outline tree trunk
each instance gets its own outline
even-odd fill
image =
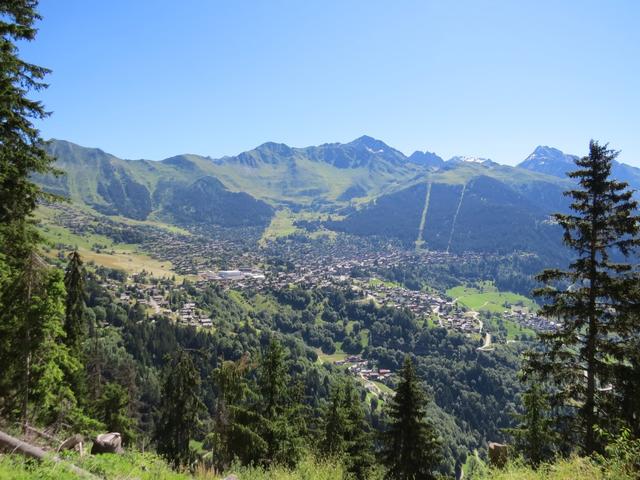
[[[596,344],[598,332],[598,318],[596,317],[597,281],[597,249],[598,231],[596,227],[596,214],[594,213],[596,209],[596,200],[595,196],[592,202],[591,225],[589,281],[589,310],[588,314],[589,320],[587,335],[586,355],[587,365],[587,384],[585,404],[584,406],[585,412],[584,418],[586,431],[585,434],[585,454],[590,455],[595,449],[595,436],[594,427],[596,423],[595,412],[595,404]]]
[[[52,455],[40,448],[27,443],[0,431],[0,449],[8,451],[12,453],[16,452],[29,457],[42,461],[47,459],[57,463],[63,464],[72,472],[84,478],[97,480],[99,478],[89,472],[69,463],[64,461],[55,455]]]
[[[585,409],[585,454],[590,455],[595,449],[595,434],[594,427],[596,422],[595,415],[595,343],[597,332],[596,320],[592,317],[589,322],[589,326],[587,342],[587,380],[586,399],[584,407]]]

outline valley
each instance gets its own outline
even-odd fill
[[[539,306],[532,298],[533,275],[548,265],[564,266],[571,258],[562,248],[559,227],[549,220],[554,207],[567,208],[561,197],[568,180],[490,162],[460,159],[412,165],[400,153],[366,136],[349,144],[293,149],[271,143],[236,157],[214,160],[193,156],[176,157],[160,162],[118,160],[102,152],[55,141],[51,151],[71,156],[58,157],[58,164],[66,170],[66,179],[39,178],[43,187],[53,194],[66,195],[67,201],[42,203],[34,213],[47,259],[62,268],[69,253],[76,250],[85,262],[91,279],[88,307],[106,333],[111,328],[127,354],[153,368],[153,377],[144,380],[137,374],[142,389],[149,389],[164,361],[160,359],[176,349],[197,345],[240,363],[269,338],[280,338],[294,361],[310,403],[318,408],[330,393],[330,383],[354,380],[372,428],[383,428],[405,355],[410,355],[431,399],[429,415],[446,438],[443,445],[447,460],[438,468],[449,476],[468,461],[470,451],[485,456],[487,441],[503,441],[517,411],[516,400],[521,391],[517,378],[522,353],[536,344],[537,333],[554,332],[560,324],[538,314]],[[299,167],[314,176],[318,191],[293,193],[292,184]],[[200,400],[210,404],[216,393],[207,386]],[[371,183],[362,182],[362,169],[367,169]],[[336,170],[350,172],[335,183]],[[139,425],[150,421],[140,410]],[[381,170],[396,179],[389,183]]]
[[[55,2],[51,0],[0,1],[0,479],[126,480],[638,480],[640,463],[640,168],[620,161],[637,161],[637,10],[629,1],[583,6],[511,2],[453,5],[443,2],[202,2]]]

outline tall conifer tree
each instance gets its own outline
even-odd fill
[[[254,395],[249,386],[247,376],[251,365],[247,354],[237,361],[223,361],[214,371],[213,378],[217,393],[213,432],[207,438],[206,444],[211,447],[216,467],[225,471],[236,458],[245,464],[257,462],[266,456],[267,444],[261,436],[262,427],[266,421],[248,402]]]
[[[538,379],[532,379],[522,396],[523,413],[516,416],[519,423],[517,427],[505,430],[514,437],[516,449],[523,455],[527,462],[535,468],[542,462],[551,458],[554,453],[553,446],[555,442],[552,426],[552,421],[547,394]]]
[[[13,277],[3,288],[1,300],[5,307],[0,310],[0,360],[2,375],[0,382],[0,393],[8,410],[4,414],[10,416],[18,414],[24,425],[35,420],[45,422],[53,421],[54,417],[61,418],[75,407],[75,398],[64,378],[64,372],[75,372],[80,366],[63,342],[64,336],[63,324],[64,318],[64,288],[60,272],[48,268],[36,254],[32,253],[25,261],[20,274]]]
[[[81,358],[82,354],[82,346],[87,334],[87,328],[84,315],[85,309],[85,295],[84,278],[85,274],[82,260],[78,251],[76,250],[69,254],[67,267],[65,271],[64,281],[66,292],[65,330],[66,336],[65,342],[71,351],[77,358]]]
[[[200,424],[200,415],[203,410],[204,406],[201,400],[201,379],[192,359],[186,351],[180,349],[166,366],[164,383],[162,389],[162,397],[158,421],[155,434],[158,452],[166,458],[175,466],[187,465],[192,458],[189,442],[197,434]]]
[[[322,436],[320,444],[321,454],[329,456],[335,456],[343,453],[345,446],[345,438],[344,440],[347,419],[347,415],[344,406],[344,391],[341,384],[332,387],[329,404],[324,414],[322,425]]]
[[[35,24],[40,18],[36,10],[37,0],[8,0],[0,3],[0,115],[0,240],[3,252],[9,256],[8,260],[25,258],[24,244],[28,237],[25,231],[30,229],[26,220],[36,207],[36,201],[44,196],[43,190],[32,181],[31,176],[35,173],[44,174],[54,172],[53,159],[46,154],[39,131],[33,126],[33,121],[41,119],[48,115],[41,102],[31,99],[29,94],[47,87],[43,80],[49,70],[29,63],[20,58],[17,42],[34,40],[37,32]]]
[[[550,400],[560,413],[559,420],[579,420],[569,430],[578,431],[577,441],[581,444],[585,453],[589,454],[598,449],[595,426],[606,427],[601,407],[609,401],[610,388],[617,361],[621,361],[624,354],[617,338],[622,326],[620,313],[624,306],[625,291],[632,272],[632,265],[621,261],[638,247],[638,219],[635,215],[638,206],[626,184],[612,179],[611,168],[618,153],[591,140],[588,155],[576,161],[578,169],[568,174],[579,183],[576,188],[565,193],[572,201],[571,206],[572,213],[553,216],[564,230],[564,242],[576,255],[567,270],[555,269],[544,270],[537,278],[546,285],[535,292],[548,302],[541,309],[542,315],[560,321],[560,327],[556,331],[539,335],[546,351],[529,354],[527,371],[535,371],[555,387]]]
[[[278,340],[272,339],[262,359],[262,364],[258,372],[258,386],[261,396],[261,405],[257,408],[261,412],[263,421],[257,425],[257,430],[268,446],[263,464],[276,463],[292,466],[297,463],[302,453],[302,433],[304,426],[300,393],[288,372],[285,360],[285,350]]]
[[[426,417],[427,398],[420,386],[410,357],[406,357],[400,375],[400,381],[394,398],[389,409],[390,423],[388,430],[384,432],[382,437],[385,447],[383,454],[383,460],[388,470],[388,477],[394,480],[429,480],[437,478],[435,471],[441,459],[441,448],[439,439],[433,426]]]
[[[344,462],[348,473],[353,478],[357,480],[367,480],[370,476],[371,471],[375,464],[373,438],[370,425],[366,418],[358,393],[353,386],[351,382],[348,382],[345,388],[344,398],[346,415],[346,426],[344,434],[345,446],[345,458]]]
[[[36,253],[39,237],[30,217],[39,199],[50,198],[32,179],[33,174],[58,173],[53,167],[53,159],[46,154],[43,141],[33,123],[48,116],[41,102],[32,98],[33,93],[47,87],[43,80],[49,70],[27,62],[20,57],[17,43],[34,40],[37,32],[35,25],[40,18],[36,10],[37,0],[7,0],[0,3],[0,253],[0,363],[0,394],[6,409],[11,408],[17,392],[22,398],[20,410],[24,422],[32,418],[31,407],[37,401],[41,412],[59,410],[74,403],[71,395],[68,403],[61,400],[68,392],[68,385],[57,376],[62,369],[73,369],[72,362],[61,340],[64,334],[59,317],[65,313],[59,305],[64,295],[62,283],[55,280],[55,274],[43,267]],[[48,382],[49,392],[42,390]]]

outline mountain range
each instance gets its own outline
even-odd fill
[[[377,235],[396,238],[407,244],[438,250],[491,252],[538,251],[546,244],[555,248],[559,243],[558,227],[548,220],[551,212],[566,211],[568,204],[562,192],[572,185],[565,173],[574,168],[575,157],[552,147],[540,146],[516,167],[501,165],[488,159],[458,156],[445,161],[435,153],[418,151],[408,156],[377,139],[364,136],[348,143],[333,143],[301,148],[270,142],[238,155],[216,159],[192,154],[179,155],[159,161],[120,159],[97,148],[86,148],[63,140],[52,140],[48,145],[49,152],[56,158],[56,166],[66,173],[59,177],[36,177],[46,190],[68,197],[71,201],[108,215],[120,215],[138,220],[153,219],[184,226],[203,224],[230,227],[251,226],[266,227],[278,209],[287,208],[293,212],[330,213],[333,219],[323,223],[325,228],[361,235]],[[629,183],[632,188],[640,189],[640,169],[616,162],[613,176]]]

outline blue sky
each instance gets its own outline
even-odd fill
[[[215,156],[240,153],[268,140],[302,146],[338,141],[347,142],[363,134],[374,136],[408,154],[417,149],[434,151],[446,158],[457,154],[486,156],[502,163],[517,164],[539,144],[555,146],[569,153],[584,154],[590,137],[605,141],[621,151],[620,161],[640,165],[640,1],[388,1],[360,0],[312,1],[114,0],[107,2],[79,0],[41,0],[40,11],[43,16],[37,41],[21,46],[25,59],[53,69],[48,90],[38,95],[54,115],[40,125],[45,138],[54,137],[101,148],[120,157],[159,159],[184,152]]]

